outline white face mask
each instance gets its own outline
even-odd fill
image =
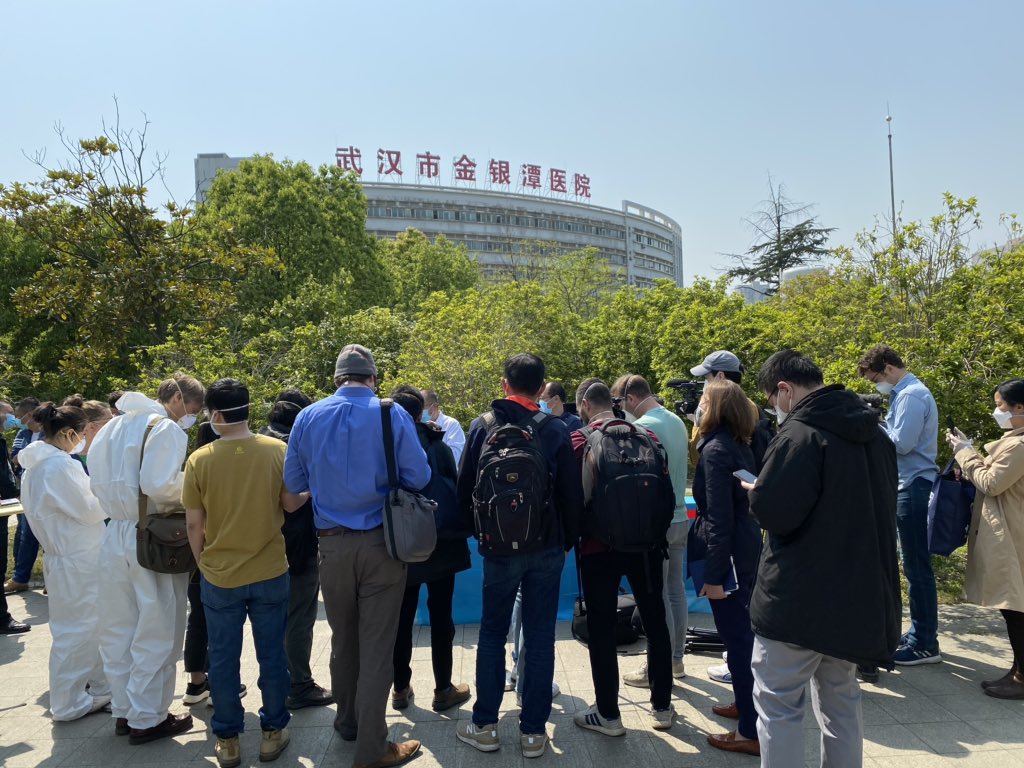
[[[222,422],[218,424],[213,422],[212,419],[209,423],[212,430],[218,436],[222,434],[219,429],[219,427],[230,426],[247,422],[249,419],[241,419],[243,420],[228,421]],[[250,407],[250,402],[242,405],[224,409],[215,409],[215,412],[226,413],[237,410],[245,409]]]
[[[893,390],[895,385],[884,381],[875,383],[874,385],[878,392],[885,396],[889,395]]]
[[[777,424],[781,427],[788,417],[789,415],[789,411],[782,409],[780,404],[779,397],[782,395],[781,390],[776,397],[775,413],[777,420]],[[790,406],[792,407],[792,396],[791,394]]]
[[[198,417],[194,414],[186,414],[176,421],[176,423],[181,429],[186,430],[190,429],[195,423]]]
[[[693,418],[694,423],[696,426],[700,426],[704,413],[703,407],[700,405],[698,405],[694,413]]]
[[[1008,411],[1004,411],[997,408],[993,411],[992,415],[999,427],[1003,430],[1009,430],[1013,428],[1011,422],[1014,417],[1018,415]]]
[[[71,452],[73,454],[81,454],[85,450],[86,446],[86,441],[83,437],[80,441]]]

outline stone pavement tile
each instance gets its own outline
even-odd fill
[[[50,738],[51,721],[47,718],[36,715],[25,716],[19,715],[13,715],[0,719],[0,746],[23,740],[30,737]]]
[[[86,740],[82,739],[70,739],[59,741],[33,737],[6,745],[0,746],[0,764],[6,768],[54,768],[62,764],[76,753]]]
[[[906,726],[934,752],[941,755],[961,756],[974,752],[990,751],[1002,749],[1003,745],[988,737],[971,724],[959,721],[947,723],[928,723],[910,724]]]
[[[130,754],[130,761],[132,765],[148,765],[152,763],[186,763],[201,755],[209,742],[209,749],[212,753],[213,736],[200,730],[195,730],[172,739],[164,739],[137,746],[135,751]],[[128,737],[109,737],[118,740],[125,739]],[[66,765],[73,764],[70,760]]]
[[[115,737],[112,726],[109,730],[104,732],[105,735],[83,740],[80,747],[68,758],[64,765],[73,768],[92,766],[100,766],[113,768],[126,765],[133,761],[133,757],[148,744],[134,746],[128,743],[128,737]]]
[[[892,697],[881,697],[864,703],[865,710],[876,707],[881,713],[870,725],[880,725],[894,721],[902,724],[911,723],[948,722],[960,719],[956,714],[943,707],[937,698],[917,697],[903,699]],[[865,725],[867,725],[867,712],[865,712]]]
[[[864,726],[864,755],[868,757],[875,757],[893,754],[926,753],[930,751],[928,744],[906,726],[895,724],[875,726]]]
[[[109,713],[97,713],[69,722],[53,722],[48,715],[43,719],[46,727],[40,733],[46,737],[56,740],[60,740],[68,738],[88,738],[109,733],[113,727],[113,720]]]
[[[664,764],[648,734],[628,725],[630,731],[625,738],[612,738],[587,739],[580,743],[586,747],[592,765],[596,768],[661,768]]]
[[[982,720],[1006,718],[1009,714],[1002,701],[985,695],[979,689],[975,689],[968,695],[950,695],[932,696],[931,700],[948,710],[964,721],[971,722],[977,720]],[[1024,730],[1024,722],[1020,727]]]
[[[882,705],[882,699],[862,699],[862,705],[863,723],[866,726],[891,724],[894,718]],[[817,723],[812,712],[809,716],[805,717],[805,723],[817,728]]]
[[[971,721],[971,726],[985,736],[1007,749],[1024,749],[1024,723],[1020,719],[1008,718],[1006,719],[994,719]]]

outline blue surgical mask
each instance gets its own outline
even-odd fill
[[[17,429],[21,430],[27,428],[25,424],[22,421],[12,414],[9,413],[5,415],[3,430]]]
[[[543,400],[539,402],[539,406],[541,411],[547,414],[551,414],[552,412],[551,408],[548,401]]]
[[[425,410],[421,413],[420,421],[425,424],[430,423],[431,419],[429,411]]]

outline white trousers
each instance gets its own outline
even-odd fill
[[[760,743],[762,768],[791,768],[805,765],[803,720],[807,687],[810,682],[812,706],[821,731],[820,756],[822,768],[861,768],[863,761],[863,724],[860,687],[856,679],[856,665],[794,645],[771,640],[755,635],[752,662],[754,678],[754,704],[759,716],[757,728]]]
[[[70,556],[62,556],[47,552],[44,561],[44,574],[48,592],[49,625],[52,641],[49,659],[50,710],[53,721],[68,721],[77,719],[89,713],[94,703],[94,698],[110,694],[99,654],[97,601],[99,586],[99,549],[92,552]]]
[[[181,656],[185,629],[188,574],[161,574],[142,568],[136,559],[136,525],[135,521],[111,520],[105,531],[100,560],[104,584],[99,600],[100,630],[100,651],[112,698],[112,715],[116,718],[127,718],[130,728],[141,729],[153,727],[165,720],[175,691],[177,662]]]

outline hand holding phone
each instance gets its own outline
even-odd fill
[[[752,485],[755,484],[757,480],[757,476],[746,470],[741,469],[733,472],[733,476],[740,480],[742,482],[748,483]]]

